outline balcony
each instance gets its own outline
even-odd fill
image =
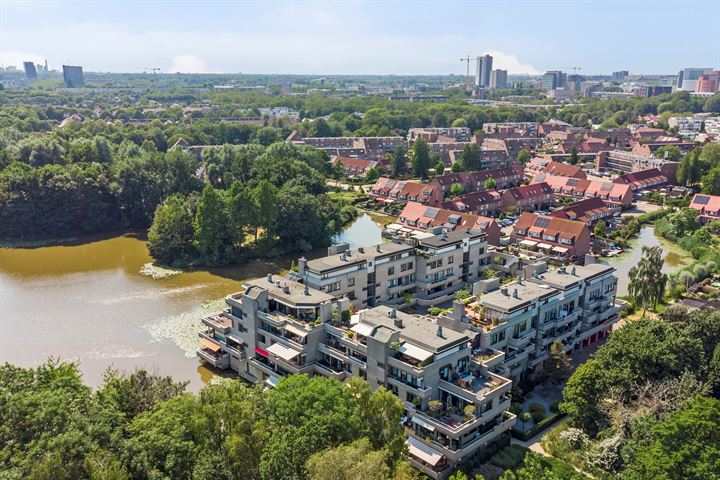
[[[509,390],[511,381],[491,373],[481,374],[476,372],[475,374],[465,373],[458,378],[451,381],[439,380],[439,387],[454,395],[464,399],[470,402],[481,401],[487,398],[486,397],[504,387]]]
[[[212,349],[205,347],[206,348],[201,348],[196,351],[197,354],[202,360],[219,369],[227,369],[229,366],[229,354],[218,351],[213,351]]]
[[[220,313],[211,315],[202,319],[202,323],[223,334],[229,333],[232,327],[232,320],[223,312]]]
[[[517,334],[512,335],[507,344],[519,350],[527,346],[533,338],[536,332],[534,328],[529,328],[524,331]]]
[[[471,358],[473,362],[485,368],[489,369],[503,362],[505,356],[505,352],[489,348],[484,350],[474,352]]]

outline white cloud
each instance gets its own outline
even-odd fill
[[[522,64],[515,55],[505,53],[498,51],[490,51],[489,53],[493,58],[493,69],[502,69],[507,70],[509,74],[527,74],[536,75],[540,73],[536,68],[529,64]]]
[[[173,62],[171,66],[167,68],[166,73],[208,73],[208,69],[202,59],[194,55],[183,54],[181,55],[177,55],[173,58]]]
[[[5,66],[14,66],[21,69],[24,61],[31,61],[36,64],[43,64],[44,59],[41,55],[33,53],[19,51],[17,50],[10,50],[8,51],[0,51],[0,65]]]

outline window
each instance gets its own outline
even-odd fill
[[[393,275],[394,273],[394,267],[389,267],[388,271],[388,275]]]
[[[355,279],[353,278],[349,278],[348,281],[348,286],[351,287],[355,286]]]
[[[453,264],[454,262],[454,257],[452,256],[448,258],[448,264]]]

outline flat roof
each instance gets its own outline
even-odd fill
[[[446,328],[442,328],[442,337],[437,336],[438,325],[427,317],[419,317],[398,311],[394,312],[397,318],[389,316],[394,309],[386,306],[380,306],[360,312],[360,322],[381,328],[373,330],[380,331],[388,330],[400,332],[400,339],[433,352],[439,352],[465,341],[469,341],[469,337],[463,333]],[[401,327],[395,325],[396,318],[402,321]]]
[[[436,248],[441,248],[445,246],[461,242],[466,238],[472,239],[484,237],[486,233],[471,230],[468,232],[464,229],[458,229],[460,230],[451,231],[444,234],[434,235],[430,237],[419,239],[419,244]]]
[[[558,293],[558,290],[546,285],[524,281],[520,285],[517,281],[503,286],[499,289],[482,295],[479,299],[480,303],[494,308],[498,310],[513,311],[535,300],[551,296]],[[503,289],[507,289],[507,295],[503,294]],[[513,295],[517,289],[517,298]]]
[[[387,242],[379,245],[362,248],[362,252],[358,249],[348,250],[344,252],[308,261],[307,268],[312,271],[319,272],[324,272],[346,267],[367,261],[368,259],[401,253],[407,251],[412,251],[414,247],[404,243]],[[345,253],[345,260],[342,259]]]
[[[256,289],[267,290],[270,297],[281,299],[298,306],[310,305],[314,305],[334,300],[333,296],[323,292],[306,286],[298,282],[279,276],[275,275],[267,277],[253,279],[245,282],[245,293],[251,293],[251,290]]]
[[[564,272],[559,269],[553,269],[539,274],[537,278],[530,278],[529,280],[534,282],[545,283],[557,288],[565,290],[571,287],[575,284],[592,278],[600,275],[610,273],[615,270],[611,265],[600,263],[593,263],[582,266],[565,266]],[[573,267],[575,273],[573,274]]]

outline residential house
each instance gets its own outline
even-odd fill
[[[399,204],[403,204],[407,202],[418,202],[425,205],[438,205],[442,203],[443,199],[443,193],[437,185],[429,184],[423,184],[409,181],[397,180],[381,176],[371,188],[369,194],[376,201],[391,204],[395,203]]]
[[[634,194],[646,190],[655,190],[666,187],[670,185],[668,178],[662,174],[660,170],[656,168],[624,174],[617,177],[613,180],[613,183],[620,184],[629,185]]]
[[[548,184],[541,182],[512,188],[504,191],[501,195],[502,210],[506,212],[519,213],[526,211],[532,211],[547,208],[553,204],[553,192]]]
[[[694,209],[698,210],[698,220],[704,224],[713,221],[720,221],[720,196],[700,194],[695,194],[689,206]]]
[[[584,258],[586,254],[590,252],[590,234],[589,230],[584,222],[525,212],[520,217],[513,227],[511,237],[514,242],[522,248],[526,248],[530,250],[537,250],[545,254],[572,261]]]
[[[539,174],[545,174],[557,176],[585,179],[588,177],[581,167],[555,161],[542,157],[533,158],[526,166],[525,169],[525,174],[531,178]]]
[[[496,190],[485,190],[487,191],[473,192],[459,196],[449,201],[444,202],[441,206],[445,209],[477,215],[489,217],[493,217],[502,212],[502,205],[501,196]]]
[[[610,207],[601,199],[597,197],[593,197],[578,201],[564,207],[551,212],[551,216],[579,221],[584,223],[591,229],[597,222],[602,221],[609,223],[615,213],[620,211],[620,208],[616,206]]]
[[[533,183],[544,182],[548,184],[552,190],[555,196],[570,198],[577,200],[596,197],[601,198],[609,207],[629,208],[633,200],[633,193],[629,185],[619,183],[585,180],[582,179],[540,174],[533,179]]]
[[[479,231],[486,234],[488,244],[498,246],[501,233],[500,228],[493,218],[475,215],[441,208],[429,207],[416,202],[408,202],[398,217],[397,224],[403,227],[424,232],[436,230],[447,232],[457,230]]]

